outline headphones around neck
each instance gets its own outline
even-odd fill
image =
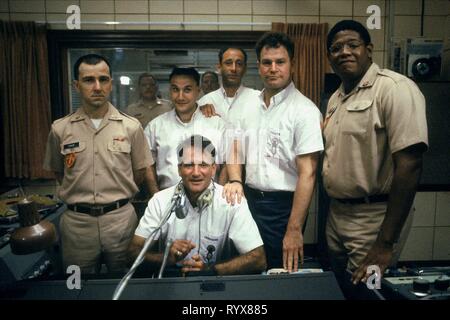
[[[214,192],[215,188],[214,181],[213,184],[212,188],[208,187],[208,188],[204,190],[198,198],[196,202],[197,207],[199,208],[200,212],[204,210],[207,207],[212,204],[213,200]],[[172,199],[172,201],[177,201],[178,198],[182,197],[186,197],[185,187],[184,189],[183,181],[181,180],[175,189],[174,195]]]

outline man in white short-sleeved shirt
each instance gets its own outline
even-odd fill
[[[155,164],[147,170],[147,180],[149,184],[150,196],[161,190],[176,185],[180,180],[177,167],[178,163],[176,151],[177,146],[184,140],[194,134],[201,134],[211,140],[217,148],[216,162],[218,165],[224,163],[226,159],[225,153],[226,149],[226,123],[219,117],[215,117],[207,118],[199,111],[196,103],[199,92],[199,73],[193,68],[174,68],[170,76],[170,95],[175,109],[164,114],[156,118],[149,123],[144,131],[148,139],[150,149],[155,160]]]
[[[170,213],[170,209],[179,197],[184,197],[184,215],[172,214],[161,228],[161,236],[157,233],[153,245],[158,252],[147,253],[145,258],[151,270],[156,270],[162,263],[161,249],[157,249],[157,239],[160,248],[164,248],[166,243],[169,239],[173,241],[168,254],[168,266],[180,265],[182,273],[208,270],[220,275],[258,273],[264,270],[266,265],[262,239],[245,200],[238,205],[232,206],[221,196],[222,187],[212,181],[216,168],[214,161],[215,151],[211,141],[201,136],[192,136],[183,142],[178,149],[178,170],[182,180],[179,184],[157,193],[150,201],[136,231],[129,249],[131,258],[136,258],[144,245],[145,241]],[[231,246],[231,242],[240,254],[230,259],[229,253]]]
[[[317,107],[297,90],[292,81],[292,70],[294,51],[294,44],[284,33],[265,33],[256,45],[259,73],[264,84],[264,89],[259,96],[246,104],[247,115],[243,121],[244,138],[242,142],[245,153],[245,194],[251,211],[263,239],[269,268],[283,267],[289,271],[296,271],[303,258],[303,232],[315,182],[318,159],[323,147],[321,131],[321,114]],[[235,194],[239,200],[242,193],[242,186],[238,183],[225,185],[225,193],[229,201],[234,202]],[[237,165],[229,165],[228,172],[230,181],[242,181],[241,168]]]
[[[222,80],[222,86],[218,89],[213,91],[199,99],[198,104],[207,116],[214,115],[218,115],[233,127],[238,129],[241,128],[241,120],[249,116],[248,110],[246,108],[246,104],[258,95],[261,91],[243,86],[242,79],[245,74],[247,66],[247,54],[242,48],[228,47],[220,50],[218,55],[219,59],[218,67]],[[206,105],[211,105],[210,109],[202,107]]]

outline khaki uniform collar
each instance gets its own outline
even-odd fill
[[[109,106],[108,111],[105,116],[104,118],[111,120],[117,121],[121,121],[125,118],[124,117],[112,104],[108,102]]]
[[[339,95],[342,97],[348,96],[352,95],[355,91],[366,88],[372,87],[375,81],[380,70],[379,66],[375,63],[372,63],[368,70],[367,70],[365,74],[358,84],[350,93],[346,94],[345,93],[343,83],[340,86],[338,90],[339,90]]]
[[[70,117],[70,121],[73,122],[81,121],[88,117],[83,108],[81,107],[77,109],[75,113],[73,113]]]
[[[123,116],[109,101],[108,103],[108,110],[104,117],[104,119],[115,120],[119,120],[119,121],[123,120]],[[82,121],[85,119],[89,119],[89,117],[86,113],[82,107],[80,107],[75,113],[71,115],[70,120],[72,122]]]

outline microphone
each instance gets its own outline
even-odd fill
[[[183,200],[183,195],[179,194],[176,199],[171,201],[171,205],[170,205],[165,213],[164,217],[156,229],[153,230],[145,241],[145,242],[138,256],[135,260],[132,266],[124,277],[121,279],[116,288],[113,295],[113,300],[118,300],[129,281],[139,265],[145,260],[144,256],[153,240],[158,232],[161,232],[162,227],[166,224],[173,212],[179,207],[179,211],[183,212],[188,210],[183,210],[185,200]],[[164,256],[168,255],[169,250],[172,243],[166,245]],[[163,263],[161,267],[160,273],[162,273],[165,263],[163,258]],[[168,239],[168,242],[174,240]],[[187,215],[187,211],[186,213],[183,218]],[[179,214],[181,218],[182,215]],[[167,257],[164,259],[167,260]]]
[[[207,260],[208,266],[211,262],[211,261],[213,254],[216,249],[214,245],[208,245],[207,248]]]
[[[188,210],[186,207],[186,197],[184,193],[183,193],[179,195],[176,201],[175,213],[177,218],[179,219],[183,219],[187,216],[188,212]]]
[[[185,205],[186,203],[186,197],[184,193],[184,192],[177,196],[175,203],[175,207],[174,211],[175,211],[176,218],[181,220],[185,218],[186,218],[187,214],[188,214],[188,210]],[[160,268],[158,278],[162,278],[162,275],[164,271],[166,265],[169,252],[174,240],[173,239],[168,237],[165,248],[163,257],[163,261]],[[171,231],[174,238],[177,234],[176,229],[176,225],[177,225],[176,221],[174,221],[173,230]]]
[[[169,252],[171,247],[173,243],[173,239],[168,239],[166,243],[163,259],[159,272],[158,279],[162,278],[162,275],[166,265]]]

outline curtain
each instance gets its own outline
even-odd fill
[[[327,58],[326,42],[326,38],[328,30],[328,24],[324,23],[318,24],[272,23],[272,31],[280,32],[284,32],[291,38],[295,45],[295,53],[294,58],[295,62],[293,80],[297,88],[306,96],[319,106],[320,102],[320,95],[324,88],[324,84],[325,74],[329,69]]]
[[[0,21],[0,103],[2,143],[0,147],[4,174],[6,178],[48,178],[52,176],[42,168],[46,142],[51,122],[49,93],[48,54],[47,50],[46,27],[37,25],[33,22],[10,22]]]

